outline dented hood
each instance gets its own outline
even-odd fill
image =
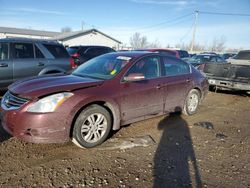
[[[80,77],[72,75],[63,75],[59,76],[46,76],[31,78],[23,80],[16,82],[10,86],[9,87],[10,92],[28,98],[37,98],[46,95],[54,93],[66,91],[70,91],[87,88],[91,87],[95,87],[102,84],[105,81],[86,77]]]

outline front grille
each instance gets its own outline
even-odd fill
[[[1,106],[5,109],[9,110],[18,109],[23,105],[29,101],[29,100],[22,98],[21,98],[17,96],[12,94],[8,91],[4,96],[1,102]]]

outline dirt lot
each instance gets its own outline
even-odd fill
[[[133,124],[122,129],[118,132],[114,134],[112,138],[118,138],[122,140],[129,137],[137,137],[149,135],[154,139],[155,143],[145,147],[134,147],[127,149],[116,149],[108,148],[82,149],[78,148],[71,143],[43,145],[26,143],[10,137],[0,128],[0,187],[121,187],[250,187],[250,130],[250,97],[237,93],[216,93],[210,92],[208,96],[200,108],[198,114],[191,117],[175,114],[169,116],[156,118]]]

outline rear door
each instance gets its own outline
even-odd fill
[[[185,101],[187,94],[192,87],[193,83],[193,78],[191,74],[191,70],[190,65],[189,65],[181,60],[175,58],[167,57],[163,57],[163,71],[165,75],[164,83],[165,95],[165,100],[164,98],[165,104],[164,111],[167,112],[177,111],[181,111]]]
[[[2,42],[4,43],[0,43],[0,88],[7,88],[13,81],[13,62],[11,58],[10,57],[9,43],[8,43]]]
[[[46,63],[42,62],[35,58],[35,48],[33,44],[34,43],[25,43],[22,42],[18,43],[12,43],[12,47],[14,55],[14,60],[13,79],[14,81],[22,78],[34,76],[37,76],[42,69],[44,68],[45,64]]]
[[[164,90],[160,86],[162,82],[160,67],[160,56],[149,56],[143,58],[134,64],[131,68],[126,74],[125,77],[132,74],[137,74],[139,73],[144,75],[145,79],[138,81],[125,82],[125,81],[121,83],[120,90],[121,93],[120,102],[122,118],[123,122],[130,122],[134,120],[146,118],[148,116],[152,116],[163,113],[163,104]]]

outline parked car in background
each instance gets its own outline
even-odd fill
[[[229,63],[234,64],[245,65],[249,65],[250,67],[250,50],[243,50],[241,51],[236,55],[234,57],[227,60]]]
[[[235,56],[237,54],[235,53],[225,53],[220,56],[225,60],[226,60]]]
[[[155,48],[151,49],[150,48],[148,49],[136,49],[136,51],[142,51],[157,52],[163,54],[165,54],[173,56],[179,58],[185,58],[189,57],[189,55],[187,51],[181,50],[165,49],[158,48],[160,49]]]
[[[14,136],[25,141],[40,143],[51,143],[64,142],[70,139],[77,145],[81,147],[93,147],[104,142],[112,130],[117,130],[123,125],[176,111],[181,111],[188,115],[192,115],[196,113],[199,105],[207,93],[208,89],[208,84],[206,78],[197,70],[184,61],[168,55],[158,53],[142,52],[119,52],[106,54],[92,59],[83,64],[79,67],[70,75],[65,75],[33,78],[15,83],[9,87],[8,91],[4,96],[1,103],[0,114],[2,124],[5,130]]]
[[[73,59],[73,63],[75,68],[80,65],[89,60],[100,55],[116,51],[111,48],[106,46],[99,46],[89,45],[87,46],[72,46],[67,48],[68,53],[70,54]]]
[[[225,63],[227,64],[221,64],[209,63],[211,64],[206,64],[203,71],[208,79],[209,84],[211,89],[215,89],[216,90],[220,89],[233,90],[240,90],[248,92],[250,92],[250,63],[249,65],[237,64]]]
[[[187,51],[183,50],[176,50],[178,53],[180,58],[182,59],[190,57],[189,53]]]
[[[62,45],[57,42],[53,41],[33,39],[15,38],[8,38],[4,39],[0,39],[0,89],[6,89],[9,85],[17,80],[27,77],[35,76],[39,75],[59,73],[65,73],[70,70],[71,70],[70,57],[66,50]]]
[[[200,70],[203,70],[205,64],[210,63],[226,63],[226,61],[218,55],[212,54],[213,53],[205,54],[202,53],[202,54],[195,55],[188,59],[185,60],[196,68]]]

